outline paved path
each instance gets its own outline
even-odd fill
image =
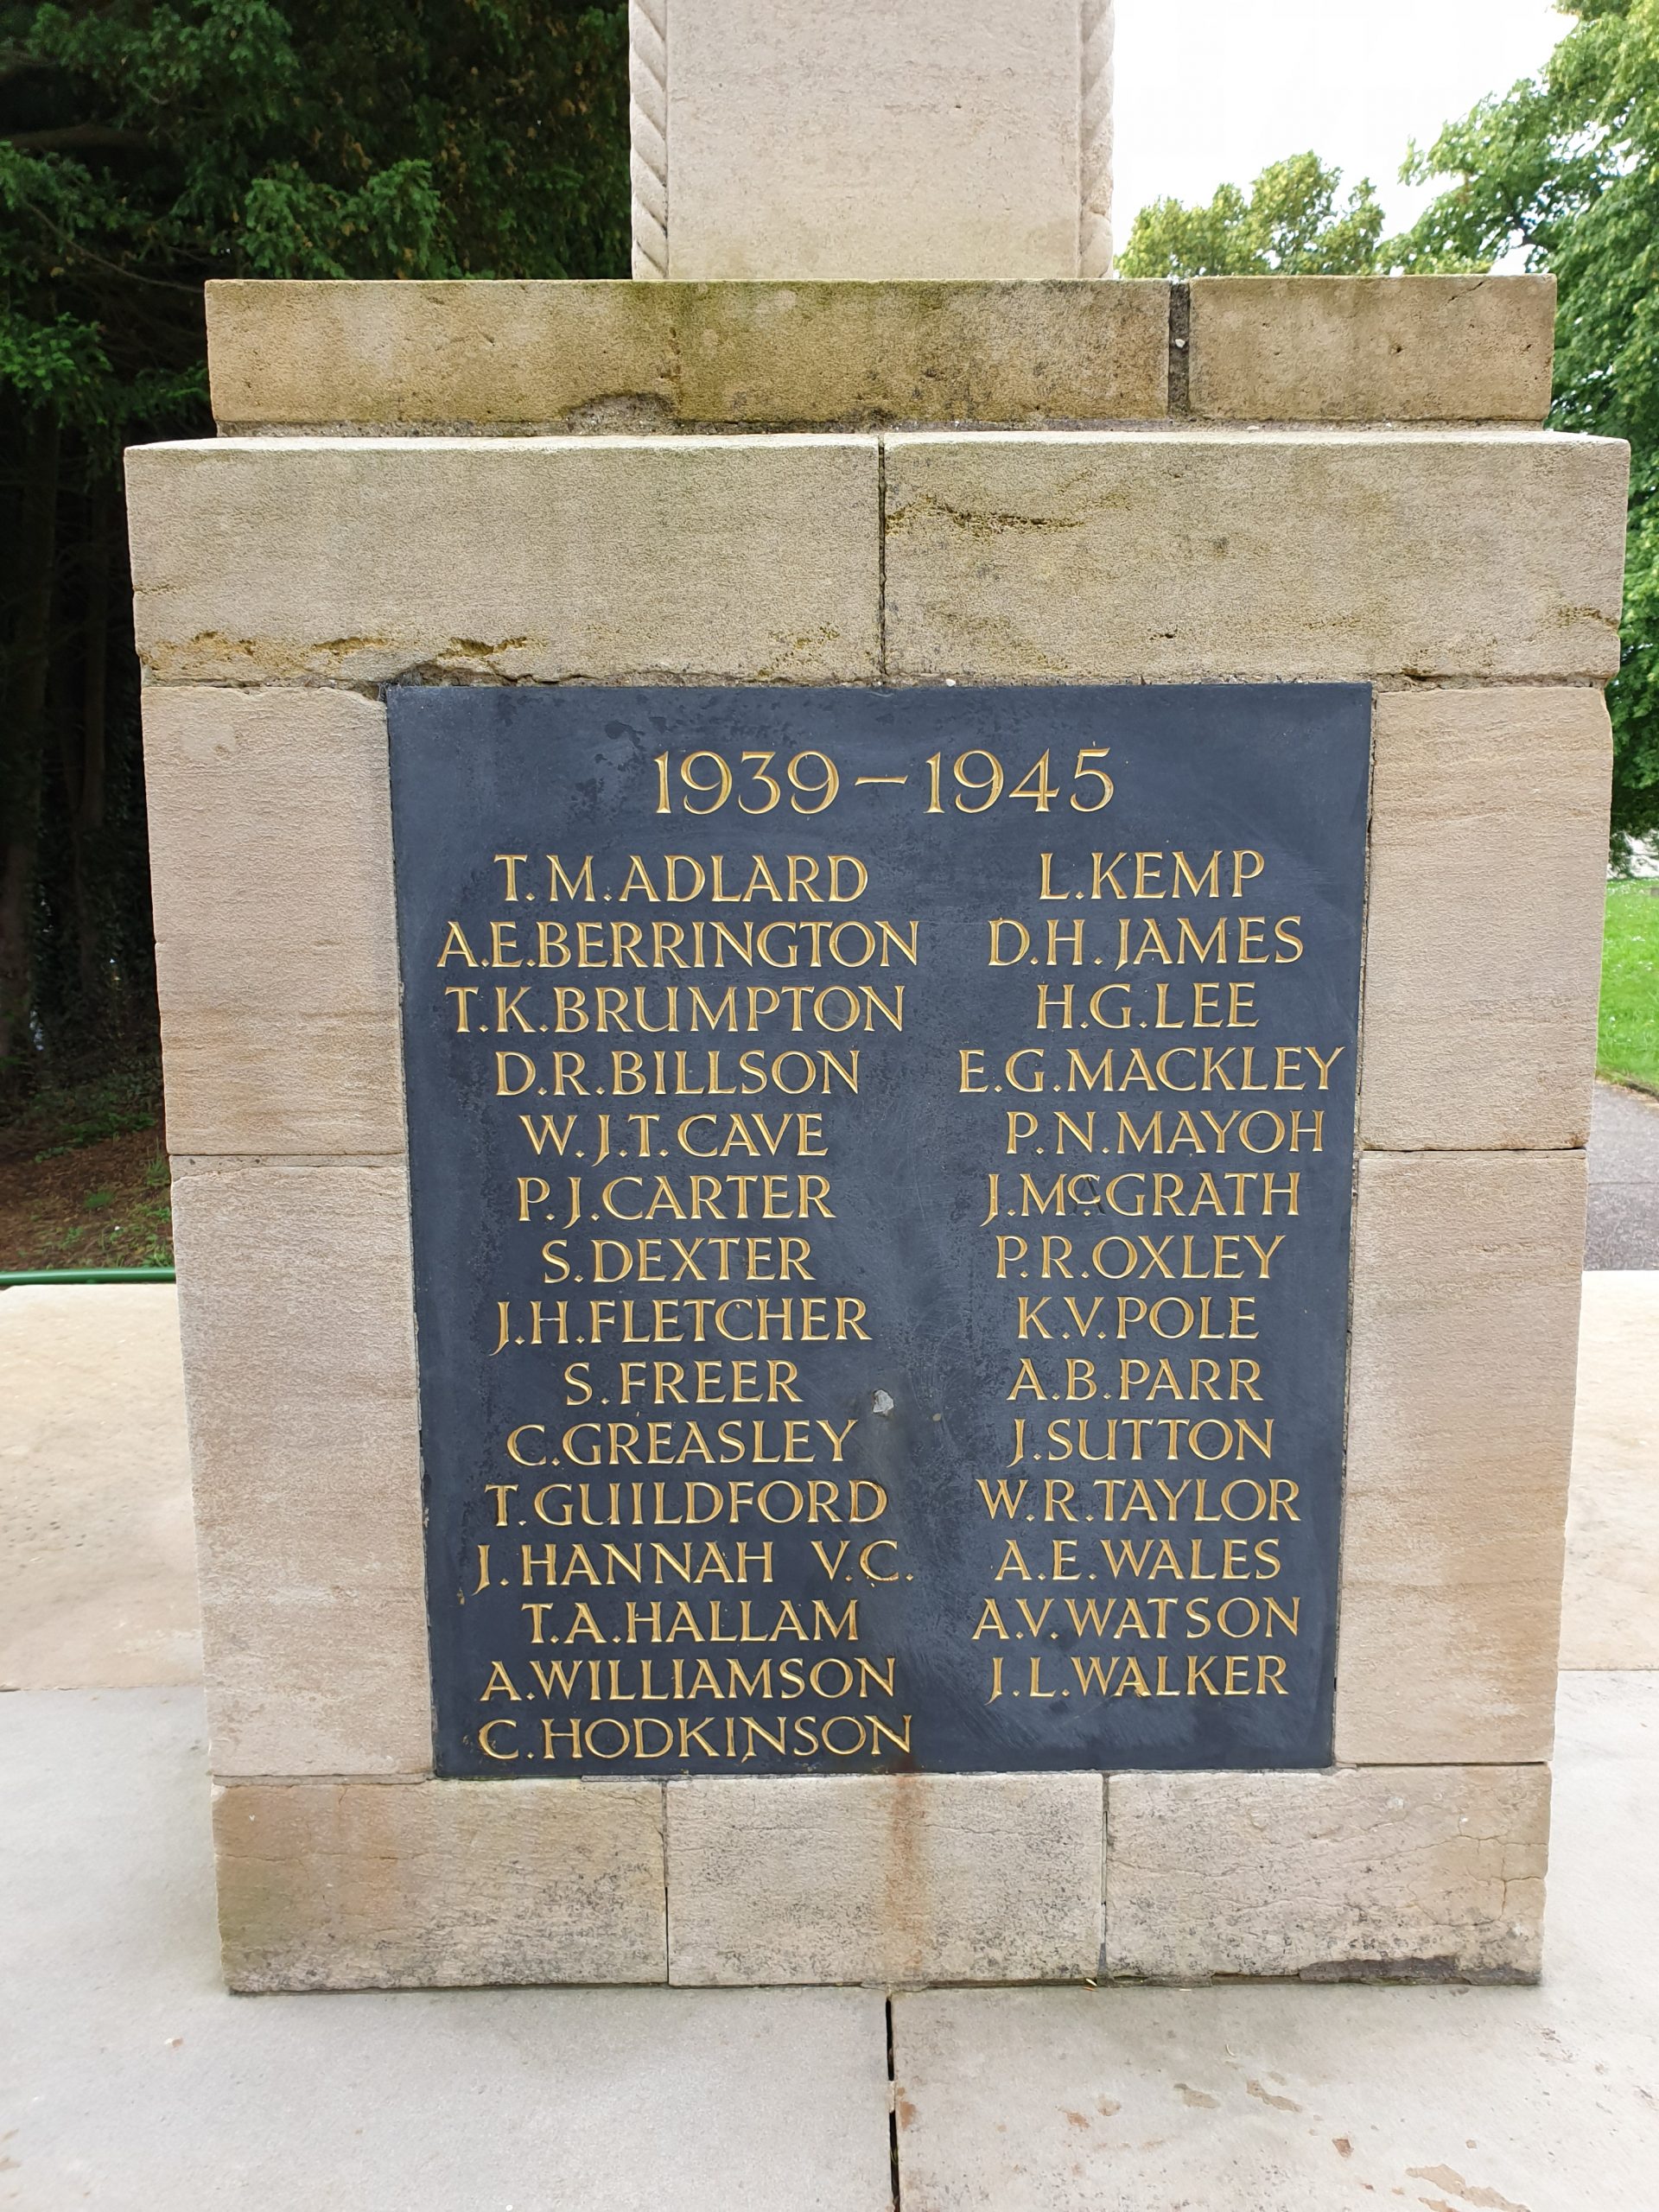
[[[1586,1266],[1589,1269],[1659,1269],[1659,1098],[1600,1081],[1595,1087],[1588,1157],[1589,1195]]]
[[[1561,1665],[1575,1669],[1659,1669],[1659,1271],[1621,1269],[1585,1274],[1563,1605]]]
[[[1284,1985],[1194,1990],[953,1990],[894,1995],[880,1991],[509,1990],[230,1998],[217,1982],[198,1692],[25,1692],[0,1699],[0,2203],[13,2212],[889,2212],[895,2146],[901,2212],[1338,2212],[1393,2205],[1443,2212],[1636,2212],[1654,2203],[1659,2161],[1659,1911],[1650,1840],[1659,1823],[1659,1676],[1566,1677],[1543,1987],[1377,1989]]]
[[[231,1998],[218,1980],[200,1693],[179,1690],[19,1694],[0,1701],[0,2207],[10,2212],[871,2212],[888,2205],[890,2159],[883,1996],[855,1990],[708,1993],[677,2005],[666,1991],[490,1991]]]
[[[929,1992],[893,1999],[902,2212],[1380,2212],[1391,2206],[1441,2212],[1646,2212],[1659,2201],[1659,2119],[1651,2071],[1659,2053],[1659,1900],[1653,1878],[1652,1822],[1659,1814],[1659,1678],[1585,1675],[1563,1678],[1543,1983],[1540,1989],[1318,1989],[1289,1984],[1187,1990]]]
[[[0,1689],[182,1684],[200,1680],[201,1662],[175,1291],[168,1285],[77,1285],[0,1291]]]

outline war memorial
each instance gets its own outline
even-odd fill
[[[130,507],[226,1976],[244,1991],[491,1983],[977,1983],[1234,1978],[1527,1980],[1538,1977],[1610,749],[1601,687],[1618,668],[1625,448],[1548,431],[1554,284],[1534,276],[1121,281],[1110,276],[1109,0],[637,0],[632,11],[635,254],[629,283],[219,283],[207,299],[216,439],[130,454]]]

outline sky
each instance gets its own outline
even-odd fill
[[[1570,25],[1547,0],[1116,0],[1114,228],[1121,249],[1138,207],[1156,197],[1206,200],[1224,181],[1245,186],[1271,160],[1310,149],[1344,171],[1344,186],[1369,175],[1382,200],[1391,231],[1411,221],[1432,193],[1396,181],[1408,139],[1425,143],[1483,97],[1535,73]]]

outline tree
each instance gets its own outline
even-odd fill
[[[200,286],[209,276],[445,277],[626,274],[627,207],[625,0],[84,0],[73,6],[0,0],[0,1070],[22,1081],[52,1058],[99,1051],[154,1026],[142,800],[119,454],[126,442],[208,429]]]
[[[1236,186],[1223,184],[1207,206],[1188,207],[1173,199],[1156,200],[1138,212],[1117,267],[1124,276],[1179,278],[1211,275],[1363,273],[1374,268],[1384,218],[1369,180],[1362,180],[1338,207],[1341,171],[1326,168],[1310,152],[1271,164],[1255,179],[1248,198]]]
[[[1612,824],[1614,859],[1628,857],[1631,840],[1659,836],[1659,0],[1562,0],[1573,23],[1541,74],[1482,103],[1423,150],[1410,148],[1402,174],[1407,182],[1449,181],[1408,232],[1384,240],[1380,212],[1366,181],[1338,208],[1340,175],[1306,154],[1269,167],[1246,195],[1224,185],[1205,207],[1158,201],[1138,214],[1119,266],[1123,275],[1183,277],[1224,273],[1484,270],[1510,256],[1556,275],[1559,294],[1553,423],[1562,429],[1628,438],[1632,466],[1621,667],[1609,693],[1615,741]]]
[[[1410,181],[1454,180],[1389,252],[1395,264],[1414,269],[1487,268],[1505,254],[1521,253],[1529,267],[1553,270],[1559,283],[1554,422],[1561,428],[1628,438],[1632,464],[1621,669],[1608,694],[1616,738],[1612,823],[1615,859],[1628,856],[1630,840],[1659,834],[1659,0],[1582,0],[1564,10],[1576,20],[1539,76],[1480,105],[1421,152],[1413,148],[1402,174]]]

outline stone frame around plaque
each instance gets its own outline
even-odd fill
[[[639,435],[544,434],[589,372],[576,328],[613,312],[597,287],[286,287],[262,338],[254,288],[242,288],[213,369],[223,415],[264,434],[135,451],[129,462],[163,1026],[227,1977],[243,1989],[499,1981],[981,1980],[1301,1974],[1521,1979],[1536,1975],[1610,738],[1599,688],[1614,670],[1624,458],[1617,444],[1541,433],[1550,299],[1536,279],[1188,289],[1190,385],[1166,392],[1143,288],[849,288],[814,416],[816,306],[745,286],[622,315],[629,362],[652,355],[661,316],[719,310],[728,385],[658,386],[730,427],[681,435],[642,402]],[[778,684],[1237,682],[1369,682],[1376,694],[1333,1769],[486,1783],[433,1777],[385,708],[386,682]],[[919,356],[944,312],[1053,328],[1054,391],[1022,391],[1010,431],[995,375],[960,396],[967,428],[873,429],[843,404]],[[1104,318],[1129,351],[1090,391],[1133,388],[1136,423],[1065,427],[1080,320]],[[325,336],[334,434],[304,434],[306,318]],[[746,430],[729,395],[753,391],[820,435]],[[458,406],[517,435],[450,435]],[[1452,342],[1476,313],[1491,343]],[[1294,357],[1295,393],[1262,376]]]

